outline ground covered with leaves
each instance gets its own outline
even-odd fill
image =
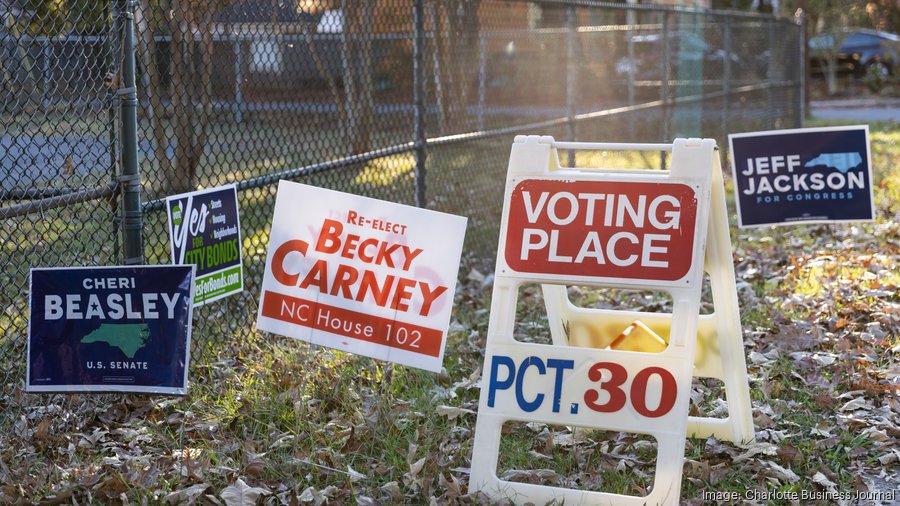
[[[468,265],[459,288],[442,374],[433,374],[349,355],[274,336],[243,338],[193,368],[189,394],[184,398],[102,395],[42,396],[40,402],[20,400],[21,389],[7,389],[0,401],[0,409],[18,411],[14,426],[0,437],[0,503],[7,504],[416,504],[491,504],[485,498],[468,492],[468,480],[493,276]],[[712,438],[687,440],[681,501],[688,504],[714,504],[709,492],[733,494],[742,504],[879,504],[875,501],[825,498],[866,492],[900,502],[900,152],[900,133],[892,124],[873,127],[872,146],[875,167],[877,222],[873,224],[804,226],[731,232],[757,438],[744,448]],[[655,442],[639,435],[520,423],[505,427],[498,473],[507,480],[643,495],[653,484]],[[527,287],[521,292],[517,330],[525,337],[546,334],[547,323],[539,288]],[[720,384],[696,381],[692,411],[718,415],[724,414]],[[601,306],[613,302],[631,309],[659,310],[666,303],[642,294],[611,300],[575,289],[571,295]],[[812,500],[791,500],[787,492],[805,492]]]

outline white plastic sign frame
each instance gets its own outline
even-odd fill
[[[722,170],[719,156],[715,156],[712,171],[712,194],[705,263],[704,269],[708,274],[714,309],[713,314],[704,314],[699,317],[697,344],[694,361],[694,376],[717,379],[723,382],[728,413],[726,417],[690,416],[688,424],[688,437],[713,437],[742,445],[749,443],[755,436],[738,302]],[[569,300],[565,286],[544,284],[542,288],[553,342],[559,345],[582,345],[568,338],[563,322],[571,326],[583,322],[599,332],[616,335],[637,319],[659,334],[668,334],[672,314],[635,311],[620,311],[577,307]]]
[[[592,504],[605,503],[621,505],[678,504],[696,339],[711,186],[711,171],[696,169],[712,167],[716,143],[709,139],[676,139],[673,144],[614,144],[556,143],[550,136],[517,136],[511,151],[490,316],[478,416],[474,440],[470,489],[482,491],[494,499],[539,503]],[[592,184],[605,181],[613,192],[619,183],[656,183],[678,188],[684,185],[692,187],[696,202],[690,251],[676,253],[692,258],[687,272],[677,279],[627,278],[628,272],[614,272],[606,277],[519,271],[507,261],[511,196],[523,179],[574,181]],[[643,497],[503,481],[496,474],[503,423],[512,420],[566,425],[647,434],[657,439],[657,462],[653,490]],[[578,284],[618,288],[664,290],[673,297],[672,330],[669,346],[658,354],[654,354],[516,342],[513,335],[519,286],[525,283]],[[560,168],[555,148],[578,149],[671,150],[672,154],[671,171],[570,169]],[[537,223],[535,201],[541,196],[533,196],[528,210]],[[564,203],[557,217],[566,213]],[[539,237],[532,244],[542,244]],[[553,197],[547,194],[545,204]]]

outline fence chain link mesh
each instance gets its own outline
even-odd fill
[[[0,262],[2,285],[0,304],[0,446],[7,446],[7,438],[24,435],[34,420],[33,412],[24,408],[38,404],[55,407],[49,412],[66,421],[72,413],[72,400],[59,396],[29,398],[23,394],[26,365],[29,271],[33,267],[117,264],[119,253],[118,207],[114,187],[118,155],[118,100],[114,89],[122,55],[115,4],[90,0],[69,1],[69,10],[28,9],[25,2],[0,2],[0,218]]]
[[[509,146],[515,134],[555,135],[556,139],[619,142],[661,142],[684,136],[713,137],[724,147],[727,133],[802,125],[801,28],[795,20],[756,15],[581,1],[435,0],[237,0],[206,2],[138,0],[135,11],[139,159],[142,184],[145,259],[148,264],[170,263],[164,197],[232,182],[238,183],[246,282],[244,292],[195,310],[192,357],[195,364],[214,359],[228,342],[251,335],[278,179],[284,179],[414,205],[423,194],[426,207],[469,217],[464,256],[465,264],[490,271],[496,251]],[[3,312],[0,316],[0,445],[32,424],[31,411],[55,404],[70,412],[76,400],[23,394],[27,340],[29,267],[106,265],[122,262],[117,177],[121,172],[119,89],[122,50],[121,1],[69,0],[54,12],[28,8],[32,3],[0,0],[0,220]],[[647,158],[647,167],[664,167],[664,158]],[[417,167],[416,149],[424,150],[424,165]],[[418,39],[422,68],[414,69]],[[416,33],[416,8],[423,31]],[[417,87],[425,100],[415,101]]]

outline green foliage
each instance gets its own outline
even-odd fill
[[[71,34],[91,35],[104,33],[108,30],[110,18],[110,2],[99,0],[28,0],[23,7],[28,17],[17,20],[18,24],[26,29],[29,34],[37,36],[51,36]]]

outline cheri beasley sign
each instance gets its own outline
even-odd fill
[[[191,324],[194,265],[62,268],[36,268],[31,270],[27,383],[26,390],[30,392],[128,392],[182,395],[186,393]]]
[[[258,329],[358,354],[433,371],[440,371],[466,223],[465,218],[289,182],[280,181],[273,219],[257,324]]]

